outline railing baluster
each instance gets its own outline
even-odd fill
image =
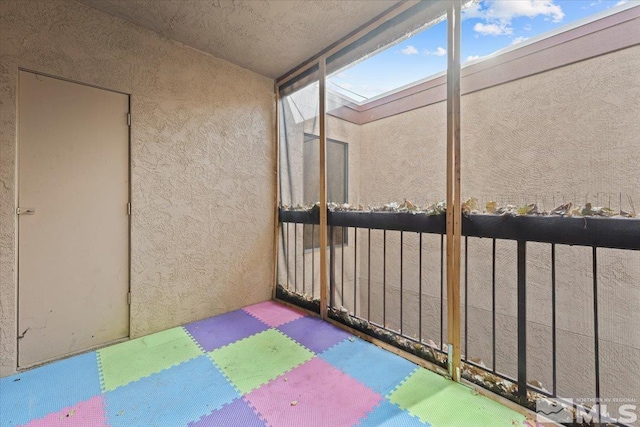
[[[353,311],[354,316],[356,315],[357,305],[357,227],[354,227],[354,277],[353,284],[354,288]]]
[[[312,281],[311,285],[312,293],[311,291],[312,299],[316,298],[315,297],[315,239],[315,226],[316,225],[312,224],[311,235],[311,248],[312,270]]]
[[[288,290],[290,286],[289,277],[289,261],[290,257],[289,246],[289,223],[286,223],[286,254],[286,260],[285,264],[286,268],[286,287]]]
[[[464,283],[465,305],[464,309],[465,317],[465,331],[464,344],[465,348],[464,357],[463,361],[468,359],[468,238],[469,237],[465,236],[465,253],[464,266],[465,270],[464,277]]]
[[[331,224],[329,227],[329,275],[330,297],[330,307],[335,309],[335,249],[334,232],[334,228]]]
[[[400,235],[400,314],[400,335],[402,335],[403,327],[403,233],[401,230]]]
[[[556,322],[556,249],[555,244],[551,244],[551,268],[552,290],[551,299],[552,297],[552,396],[557,396],[557,359]]]
[[[418,326],[419,332],[418,337],[419,335],[419,342],[422,343],[422,313],[423,309],[422,300],[422,246],[423,234],[419,232],[419,293],[418,297],[419,307],[419,322]]]
[[[492,239],[492,372],[495,373],[496,371],[496,239]]]
[[[303,234],[302,241],[302,272],[303,276],[302,281],[302,294],[306,294],[306,264],[305,251],[304,242],[305,230],[306,224],[303,224],[302,231],[302,236]]]
[[[598,422],[602,421],[601,420],[600,387],[599,344],[598,303],[598,294],[597,265],[597,255],[596,246],[592,247],[593,289],[593,304],[594,326],[594,348],[595,370],[595,386],[596,402],[598,410]]]
[[[368,232],[368,283],[367,316],[367,321],[370,321],[371,301],[371,230],[369,227]]]
[[[441,234],[440,247],[441,256],[440,261],[440,324],[440,349],[443,350],[444,348],[444,332],[443,328],[444,322],[444,234]]]
[[[382,324],[386,329],[386,230],[383,230],[383,320]]]
[[[342,237],[341,242],[341,305],[344,309],[345,305],[344,284],[344,251],[345,231],[345,227],[341,227],[341,233]]]
[[[294,222],[294,289],[296,293],[298,292],[297,281],[298,276],[297,275],[297,258],[298,260],[297,251],[298,247],[297,232],[298,226]]]
[[[527,394],[527,363],[526,352],[527,348],[526,331],[526,241],[522,240],[517,240],[517,295],[518,305],[517,310],[518,316],[517,320],[518,338],[518,394],[521,404],[525,402]]]

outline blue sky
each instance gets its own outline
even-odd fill
[[[640,4],[640,0],[484,0],[463,11],[461,59],[463,63],[489,55],[497,51],[602,11],[629,3]],[[446,48],[446,21],[443,21],[351,67],[341,71],[328,78],[328,88],[339,91],[356,100],[361,101],[403,86],[445,70],[447,61]]]

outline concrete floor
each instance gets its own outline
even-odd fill
[[[31,426],[243,426],[395,426],[509,427],[525,425],[525,418],[508,408],[393,354],[355,337],[321,320],[273,302],[266,302],[63,360],[0,380],[0,426],[26,425]]]

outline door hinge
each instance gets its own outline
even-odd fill
[[[129,113],[127,113],[127,125],[130,126],[131,126],[131,114]]]
[[[128,305],[131,305],[131,292],[128,292],[127,295],[127,301]]]
[[[129,201],[127,204],[127,213],[130,217],[131,213],[131,204]]]

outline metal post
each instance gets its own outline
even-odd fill
[[[276,102],[276,109],[274,129],[274,133],[275,145],[274,149],[275,153],[275,181],[274,234],[273,252],[274,260],[272,296],[275,300],[278,281],[278,245],[280,226],[279,212],[280,198],[279,154],[279,120],[280,98],[279,89],[277,85],[274,87]],[[288,262],[287,264],[287,272],[288,270]],[[288,253],[286,255],[288,258]]]
[[[335,305],[335,238],[334,234],[335,232],[333,226],[329,226],[329,289],[329,307],[334,309]]]
[[[527,322],[526,317],[526,241],[522,240],[518,240],[517,247],[517,296],[518,304],[517,311],[518,315],[517,319],[518,341],[518,396],[521,400],[523,404],[527,395],[527,363],[526,352],[527,348],[526,331]]]
[[[319,197],[320,203],[319,210],[320,208],[320,250],[320,313],[323,319],[326,319],[328,314],[328,288],[327,255],[327,181],[326,172],[327,174],[326,162],[326,102],[326,60],[324,57],[319,60],[319,69],[320,73],[319,82],[319,149],[320,175],[320,193]]]

